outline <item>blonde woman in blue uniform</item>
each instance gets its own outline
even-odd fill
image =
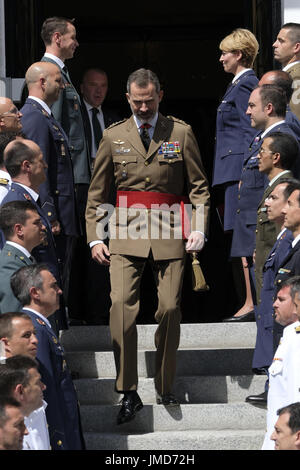
[[[252,32],[246,29],[238,28],[222,40],[219,47],[222,52],[220,59],[225,72],[235,75],[229,85],[217,110],[216,127],[216,140],[214,162],[213,179],[212,186],[221,188],[224,193],[224,233],[233,230],[238,198],[238,184],[240,179],[245,151],[248,147],[256,132],[251,126],[250,120],[246,113],[249,97],[252,91],[258,85],[258,80],[252,68],[259,49],[258,43]],[[250,287],[248,270],[243,262],[246,291],[246,299],[244,305],[237,314],[244,314],[253,309],[253,305]]]

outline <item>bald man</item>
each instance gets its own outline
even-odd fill
[[[61,75],[60,68],[55,64],[47,62],[38,62],[31,65],[28,69],[25,77],[29,95],[21,111],[23,129],[27,137],[38,144],[42,151],[44,160],[47,164],[46,175],[46,181],[40,186],[39,191],[42,207],[48,216],[53,228],[59,258],[63,264],[63,289],[66,296],[68,291],[68,281],[74,240],[79,234],[79,224],[75,196],[72,162],[67,137],[59,122],[55,119],[51,112],[51,106],[57,101],[64,86]]]
[[[2,132],[9,131],[20,132],[22,128],[21,120],[22,114],[17,108],[14,104],[11,99],[4,97],[0,97],[0,133]]]
[[[0,204],[8,191],[11,185],[11,180],[10,176],[6,170],[3,159],[3,153],[7,143],[15,138],[14,135],[21,134],[22,129],[22,125],[21,120],[22,114],[17,108],[14,104],[11,99],[4,97],[0,97]]]

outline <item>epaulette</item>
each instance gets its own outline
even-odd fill
[[[298,334],[300,333],[300,326],[296,326],[298,327],[295,327],[295,331],[297,335]]]
[[[0,178],[0,185],[7,185],[9,182],[9,180],[5,178]]]
[[[175,122],[182,124],[186,126],[189,126],[189,124],[188,124],[184,121],[177,118],[173,116],[167,116],[167,119],[169,119]]]
[[[104,130],[108,130],[126,121],[127,119],[128,118],[124,118],[124,119],[113,123],[108,127]]]

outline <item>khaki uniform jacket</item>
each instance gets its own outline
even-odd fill
[[[292,97],[289,104],[291,110],[297,117],[300,121],[300,63],[297,63],[287,70],[287,71],[293,80],[293,92]]]
[[[95,165],[90,186],[86,211],[87,237],[88,242],[103,239],[103,232],[105,224],[105,212],[99,209],[99,205],[107,203],[111,181],[114,179],[118,191],[147,191],[172,194],[180,196],[187,194],[194,209],[198,205],[203,205],[203,223],[197,223],[196,211],[193,210],[192,229],[197,229],[207,234],[209,206],[209,195],[208,184],[196,139],[190,126],[183,122],[172,117],[165,117],[159,114],[153,137],[148,152],[145,150],[133,117],[119,123],[114,124],[104,131],[95,161]],[[121,254],[142,257],[147,257],[151,248],[154,259],[169,259],[182,258],[185,252],[183,239],[176,239],[174,227],[174,219],[170,213],[170,220],[166,221],[156,216],[155,211],[144,209],[139,211],[122,208],[117,208],[115,215],[110,221],[110,242],[109,249],[112,254]],[[178,142],[179,151],[168,159],[161,151],[163,143]],[[157,230],[167,228],[170,232],[170,239],[163,239],[161,235],[157,236]],[[142,238],[132,239],[131,234],[138,234],[140,229],[143,234]]]

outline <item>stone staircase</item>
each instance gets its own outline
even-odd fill
[[[266,377],[252,375],[251,364],[256,331],[256,323],[229,324],[225,323],[201,323],[199,324],[182,324],[180,347],[177,354],[177,376],[174,391],[181,404],[179,407],[166,407],[156,404],[153,380],[155,361],[154,333],[157,325],[138,325],[138,349],[139,393],[144,404],[143,408],[132,422],[117,427],[116,418],[119,408],[120,395],[114,392],[115,367],[111,349],[109,326],[75,326],[62,333],[62,343],[67,353],[67,361],[70,368],[79,378],[74,380],[81,408],[82,424],[88,450],[259,450],[263,441],[266,423],[266,409],[245,403],[246,396],[263,392]]]

